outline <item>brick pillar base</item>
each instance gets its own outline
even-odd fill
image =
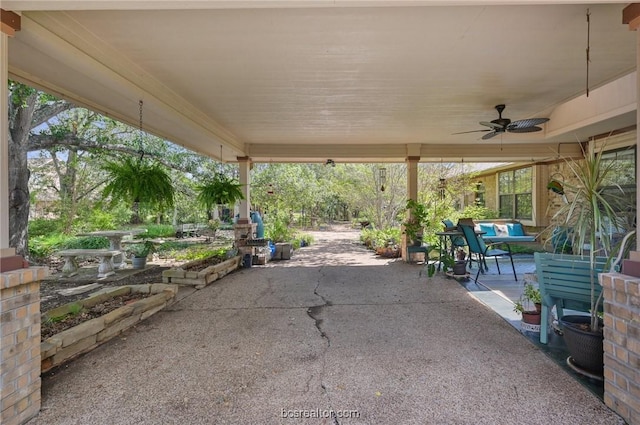
[[[33,267],[0,273],[0,418],[0,423],[4,425],[21,425],[39,413],[41,404],[40,353],[40,280],[47,275],[48,269],[43,267]]]
[[[605,389],[604,398],[605,404],[621,416],[631,425],[640,425],[640,284],[639,278],[616,273],[601,274],[604,296],[604,365]]]

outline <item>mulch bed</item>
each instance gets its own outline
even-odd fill
[[[136,293],[134,294],[128,294],[114,297],[102,303],[94,305],[90,308],[81,310],[78,314],[69,314],[62,318],[54,318],[50,320],[43,321],[41,325],[41,340],[44,340],[58,333],[92,319],[106,314],[118,308],[146,297],[147,294]]]

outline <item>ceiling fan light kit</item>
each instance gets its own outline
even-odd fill
[[[475,130],[457,133],[453,134],[462,134],[476,132],[490,132],[482,136],[482,140],[488,140],[499,134],[507,132],[514,133],[528,133],[541,131],[543,129],[537,126],[547,122],[550,118],[531,118],[514,121],[513,122],[508,118],[503,118],[502,113],[507,105],[499,104],[495,106],[495,108],[500,116],[498,118],[491,121],[480,121],[479,124],[489,128],[487,129]]]

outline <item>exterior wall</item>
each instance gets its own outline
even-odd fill
[[[38,413],[41,405],[40,352],[40,280],[46,276],[48,270],[43,267],[26,268],[0,274],[0,406],[0,422],[4,425],[23,424]]]
[[[601,275],[604,289],[604,366],[605,388],[604,400],[607,405],[621,416],[631,425],[640,425],[640,279],[615,273]]]

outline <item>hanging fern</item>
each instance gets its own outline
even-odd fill
[[[110,179],[103,191],[103,197],[110,197],[112,202],[124,201],[134,206],[134,210],[139,205],[154,209],[163,210],[172,208],[174,204],[174,189],[169,175],[160,164],[139,158],[124,157],[121,161],[108,162],[102,167],[109,175]]]
[[[241,189],[241,184],[230,178],[221,174],[217,174],[212,180],[204,184],[197,186],[198,195],[197,196],[197,201],[208,210],[217,205],[228,204],[234,203],[238,200],[245,199]]]

